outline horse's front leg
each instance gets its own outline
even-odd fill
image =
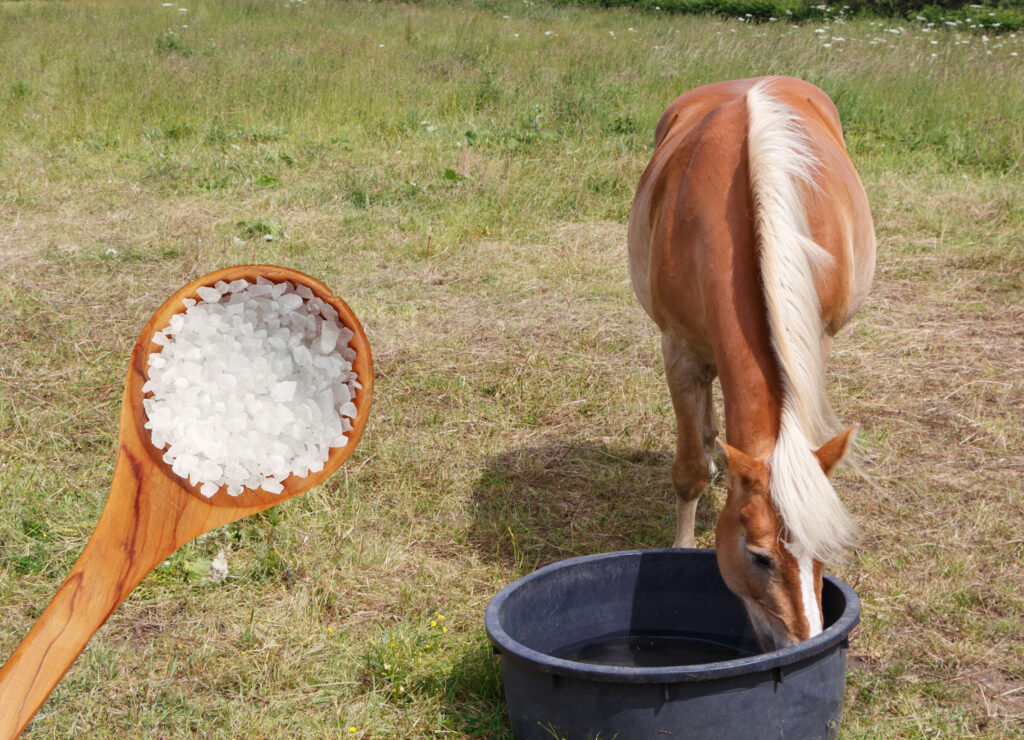
[[[695,547],[695,516],[699,499],[707,485],[709,473],[713,464],[711,454],[717,433],[712,406],[711,385],[714,375],[713,371],[697,363],[684,344],[666,332],[662,337],[662,349],[668,383],[676,419],[677,448],[672,467],[672,478],[677,504],[677,525],[673,547]]]

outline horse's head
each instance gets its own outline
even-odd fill
[[[729,480],[727,500],[718,520],[716,550],[721,575],[729,588],[743,601],[762,648],[767,651],[788,646],[809,638],[822,631],[821,593],[823,566],[821,561],[800,552],[800,547],[789,543],[786,529],[772,499],[770,487],[770,469],[764,460],[755,459],[719,440],[728,460]],[[830,475],[846,453],[855,427],[852,427],[813,452],[826,476]]]

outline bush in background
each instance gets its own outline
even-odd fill
[[[998,0],[982,3],[966,3],[961,0],[846,0],[840,3],[822,3],[811,0],[572,0],[580,4],[593,4],[609,7],[628,6],[655,11],[666,11],[690,14],[712,14],[758,21],[781,20],[801,21],[855,15],[867,15],[902,18],[989,30],[1016,30],[1024,28],[1024,0]]]

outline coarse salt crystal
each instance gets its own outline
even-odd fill
[[[210,302],[216,302],[220,300],[222,292],[216,288],[206,287],[204,286],[197,289],[197,294],[203,301]]]
[[[336,324],[325,320],[321,326],[321,341],[320,346],[321,352],[326,354],[332,352],[336,347],[338,339],[340,336],[340,331]]]
[[[278,482],[272,479],[267,479],[262,482],[260,487],[267,492],[274,494],[280,494],[283,490],[283,486]]]
[[[336,321],[340,318],[337,312],[331,305],[325,303],[321,309],[321,315],[325,320],[331,322]]]
[[[294,396],[297,384],[296,381],[283,381],[276,384],[271,391],[271,396],[274,401],[283,402],[291,401]]]

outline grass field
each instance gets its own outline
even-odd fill
[[[852,637],[844,738],[1024,737],[1024,302],[1024,128],[1024,35],[869,19],[789,25],[505,1],[404,5],[373,2],[24,2],[0,2],[0,502],[0,661],[10,654],[58,587],[95,525],[112,477],[121,393],[130,350],[147,317],[180,285],[218,267],[253,261],[284,264],[321,278],[349,303],[366,326],[377,368],[374,410],[361,446],[333,481],[269,512],[219,530],[185,547],[147,577],[101,629],[25,732],[30,738],[357,738],[508,737],[500,677],[481,624],[485,605],[499,587],[545,563],[582,553],[670,545],[674,514],[669,474],[674,425],[655,332],[629,289],[624,250],[627,213],[660,113],[676,95],[703,82],[772,73],[808,78],[836,99],[876,217],[880,261],[870,304],[837,339],[830,373],[832,396],[842,419],[861,423],[866,465],[883,492],[844,471],[836,488],[863,525],[861,543],[837,572],[863,599],[863,621]],[[713,488],[699,513],[698,541],[710,547],[722,489]],[[220,586],[194,576],[223,549],[230,575]]]

